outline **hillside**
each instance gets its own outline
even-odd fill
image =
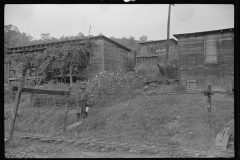
[[[233,98],[222,94],[217,94],[212,97],[213,106],[212,107],[212,134],[211,141],[206,138],[209,134],[207,118],[206,97],[198,94],[178,95],[157,95],[156,93],[161,92],[163,86],[159,86],[146,91],[150,94],[133,95],[132,97],[126,96],[121,96],[113,98],[109,97],[102,98],[98,105],[95,105],[90,108],[89,116],[86,120],[86,123],[80,127],[80,136],[92,136],[100,138],[135,141],[141,141],[150,143],[161,144],[165,146],[173,145],[180,146],[185,146],[191,148],[205,148],[213,144],[215,138],[218,132],[222,130],[225,124],[234,117],[234,109]],[[64,108],[59,109],[51,108],[31,108],[28,95],[24,95],[21,101],[16,123],[16,132],[28,133],[56,134],[62,129],[63,123]],[[4,105],[5,123],[5,134],[8,130],[11,117],[11,103],[9,103]],[[69,125],[75,122],[75,108],[70,111],[67,121]],[[73,130],[64,134],[69,135],[76,136],[77,130]],[[173,86],[169,86],[163,91],[172,90]]]

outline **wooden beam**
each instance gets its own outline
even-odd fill
[[[104,71],[104,62],[105,64],[104,59],[104,40],[102,38],[102,46],[101,50],[102,54],[102,71]]]
[[[46,90],[37,89],[27,88],[22,88],[22,91],[20,92],[25,92],[37,94],[44,94],[59,95],[68,95],[68,91],[60,91]],[[18,89],[18,87],[14,86],[12,87],[12,91],[17,91]]]
[[[24,77],[22,77],[18,86],[17,88],[16,86],[17,95],[16,93],[15,102],[13,107],[14,111],[14,114],[12,122],[10,126],[9,136],[7,142],[6,142],[7,144],[11,142],[13,137],[15,123],[18,109],[19,104],[21,96],[22,88],[23,90],[24,81]]]
[[[180,47],[178,44],[178,81],[179,79],[178,83],[180,86]],[[178,43],[179,44],[179,40]]]

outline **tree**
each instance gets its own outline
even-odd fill
[[[45,50],[43,54],[39,57],[41,64],[39,67],[42,74],[43,72],[47,79],[50,75],[51,70],[55,73],[61,74],[65,74],[70,73],[70,83],[72,86],[72,74],[73,72],[77,72],[83,67],[87,66],[89,62],[88,60],[91,54],[92,56],[93,52],[93,48],[94,42],[90,41],[84,45],[78,45],[66,44],[59,48],[52,47]]]
[[[11,46],[15,44],[9,45],[11,44],[9,44],[12,37],[15,37],[20,35],[20,33],[17,27],[10,24],[11,25],[4,25],[4,56],[5,58],[5,54],[8,52],[8,48],[11,47],[13,47]]]
[[[17,46],[30,45],[33,38],[32,36],[27,34],[23,32],[24,33],[21,33],[18,37],[19,39],[17,44],[15,45]]]
[[[11,25],[4,25],[4,44],[10,45],[9,44],[10,40],[12,36],[20,35],[20,33],[17,27],[10,24]]]
[[[141,42],[146,42],[148,39],[149,38],[145,35],[143,35],[139,38]]]
[[[135,43],[135,38],[131,36],[129,38],[131,44],[134,45]]]

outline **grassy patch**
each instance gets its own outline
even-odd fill
[[[91,106],[88,117],[85,124],[79,127],[80,133],[87,136],[95,136],[101,138],[107,138],[134,141],[141,141],[166,145],[176,144],[191,147],[205,148],[211,144],[220,130],[222,130],[225,124],[234,117],[234,111],[233,98],[222,95],[216,94],[212,96],[212,133],[211,142],[207,138],[209,134],[208,113],[207,115],[206,103],[207,97],[202,95],[153,95],[149,96],[145,95],[121,96],[112,97],[108,96],[102,97],[98,104]],[[51,134],[58,133],[63,127],[64,108],[31,108],[29,98],[26,97],[21,101],[16,123],[16,131],[21,132]],[[67,124],[70,125],[76,121],[75,113],[75,109],[71,109],[68,115]],[[11,104],[4,104],[4,111],[5,117],[11,113]],[[11,120],[11,118],[7,118],[5,121],[5,131],[7,131]],[[76,134],[76,129],[65,133],[71,135]],[[153,89],[161,91],[161,87]],[[173,86],[169,86],[168,89],[172,90]]]

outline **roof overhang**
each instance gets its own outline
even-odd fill
[[[142,42],[138,42],[138,44],[144,44],[148,43],[161,42],[167,41],[167,39],[163,39],[165,40],[160,40],[150,41]],[[178,42],[178,41],[172,38],[170,39],[168,39],[176,42]]]
[[[73,42],[81,40],[83,41],[89,39],[87,38],[92,39],[104,39],[111,42],[112,43],[129,52],[132,50],[130,49],[127,47],[126,47],[119,43],[103,35],[100,35],[96,36],[91,36],[77,39],[71,40],[66,40],[53,42],[45,43],[35,44],[22,46],[14,47],[7,48],[12,50],[16,49],[16,50],[21,48],[28,47],[33,47],[47,45],[55,44],[59,44],[67,42]],[[8,54],[10,54],[13,52],[8,52]],[[82,44],[86,44],[84,43],[79,43]],[[42,46],[41,49],[44,49]],[[17,50],[16,52],[18,52]]]

